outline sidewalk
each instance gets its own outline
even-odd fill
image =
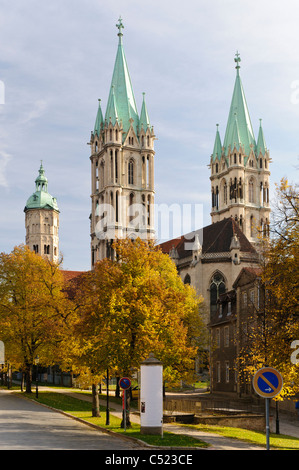
[[[254,445],[234,439],[230,439],[219,435],[201,431],[187,427],[174,424],[163,424],[163,430],[174,433],[188,435],[210,444],[209,450],[265,450],[265,448]],[[290,436],[299,438],[299,426],[282,418],[280,421],[280,434],[284,434]],[[82,400],[91,401],[92,397],[75,391],[71,392],[67,389],[61,390],[56,389],[55,391],[66,394],[73,397],[78,398]],[[115,416],[122,418],[122,407],[115,403],[111,403],[110,409],[111,407],[110,413]],[[140,418],[138,413],[131,411],[130,416],[131,421],[140,425]],[[105,407],[106,405],[106,400],[100,400],[100,404]]]

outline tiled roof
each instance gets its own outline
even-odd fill
[[[169,254],[172,248],[176,249],[180,259],[181,259],[191,256],[192,252],[192,244],[195,238],[195,233],[199,234],[200,242],[202,246],[202,254],[226,253],[230,252],[230,246],[233,235],[237,235],[240,245],[240,252],[247,253],[256,254],[256,250],[243,233],[238,225],[233,218],[228,218],[207,226],[202,229],[197,231],[192,234],[187,234],[160,244],[161,251]]]
[[[261,275],[262,273],[262,269],[260,268],[248,267],[244,267],[240,272],[233,285],[234,288],[237,288],[241,280],[243,280],[242,284],[246,284],[251,282]]]

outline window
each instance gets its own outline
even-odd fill
[[[243,294],[243,306],[246,307],[247,305],[247,294],[245,291]]]
[[[249,182],[249,203],[254,203],[254,183],[252,179]]]
[[[134,195],[132,192],[129,197],[129,222],[131,222],[134,218],[133,209],[132,205],[133,207],[134,201]]]
[[[128,164],[128,184],[134,185],[134,161],[132,160],[130,160]]]
[[[227,314],[230,315],[231,313],[231,301],[228,302]]]
[[[116,195],[116,202],[115,200],[116,204],[115,209],[116,218],[116,222],[119,222],[119,193],[117,190]]]
[[[184,284],[189,284],[190,286],[191,282],[191,279],[189,274],[187,274],[184,279]]]
[[[222,316],[223,309],[223,305],[221,303],[219,306],[219,318],[223,317]]]
[[[255,295],[254,290],[251,290],[250,293],[250,302],[253,306],[254,305],[255,297]]]
[[[50,245],[44,245],[44,253],[45,255],[49,255],[50,253]]]
[[[227,184],[225,180],[223,191],[224,199],[224,204],[227,204]]]
[[[39,249],[38,245],[33,245],[33,250],[37,255],[39,251]]]
[[[217,308],[217,301],[219,297],[219,295],[225,292],[226,290],[225,282],[224,278],[222,274],[217,272],[218,273],[215,273],[211,281],[210,286],[210,304],[211,310],[212,312],[216,312]]]
[[[229,363],[227,360],[225,363],[225,379],[226,383],[229,383]]]
[[[147,222],[149,226],[151,223],[151,197],[152,196],[148,195],[147,202]]]
[[[227,325],[224,329],[224,347],[229,347],[229,328]]]
[[[217,362],[216,367],[216,377],[217,383],[220,383],[221,381],[221,371],[220,362]]]
[[[115,182],[119,181],[118,180],[118,152],[116,149],[115,154]]]

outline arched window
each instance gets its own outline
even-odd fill
[[[128,184],[132,184],[133,186],[134,182],[134,161],[132,160],[130,160],[128,164]]]
[[[147,222],[149,226],[151,223],[151,197],[152,196],[148,195],[147,202]]]
[[[129,221],[131,222],[134,218],[134,216],[132,212],[133,209],[131,207],[134,203],[134,193],[131,193],[129,197]]]
[[[102,190],[104,187],[104,162],[102,161],[100,165],[99,177],[100,189]]]
[[[249,203],[254,203],[254,182],[252,178],[249,182]]]
[[[185,283],[183,284],[189,284],[190,286],[191,282],[191,279],[189,274],[188,273],[185,277],[183,282]]]
[[[116,195],[115,206],[116,222],[119,222],[119,193],[117,190]]]
[[[118,152],[119,151],[115,150],[115,182],[118,182]]]
[[[216,272],[213,276],[211,280],[210,287],[210,306],[211,312],[216,312],[217,308],[217,301],[220,295],[226,291],[226,288],[224,276],[220,273]]]
[[[225,181],[223,189],[223,196],[224,204],[227,204],[227,185],[226,181]]]

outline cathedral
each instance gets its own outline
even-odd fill
[[[90,139],[91,155],[91,174],[92,178],[91,197],[92,205],[90,218],[91,248],[91,266],[106,257],[114,258],[112,244],[115,239],[138,236],[143,239],[149,239],[155,237],[153,208],[154,202],[154,145],[155,135],[149,119],[144,94],[140,114],[138,113],[122,40],[122,33],[123,25],[121,19],[117,25],[119,41],[106,110],[103,116],[100,99],[95,125]]]
[[[205,322],[208,327],[218,307],[221,296],[232,291],[236,281],[245,270],[257,269],[259,261],[258,248],[260,234],[268,236],[270,211],[269,198],[270,159],[260,119],[257,141],[254,134],[240,73],[240,56],[237,52],[235,59],[236,75],[224,138],[221,139],[218,123],[213,149],[207,164],[210,168],[211,196],[211,224],[193,232],[160,244],[162,251],[171,257],[184,283],[192,285],[204,301]],[[155,239],[154,203],[154,148],[155,134],[149,118],[144,93],[140,113],[137,108],[123,44],[123,24],[120,17],[118,24],[118,46],[106,108],[104,113],[99,99],[94,127],[90,137],[91,189],[90,237],[91,267],[104,258],[114,259],[113,240],[127,237],[147,239]],[[59,211],[56,199],[48,193],[48,182],[41,164],[34,194],[28,199],[25,209],[26,243],[31,249],[56,262],[59,254]]]

